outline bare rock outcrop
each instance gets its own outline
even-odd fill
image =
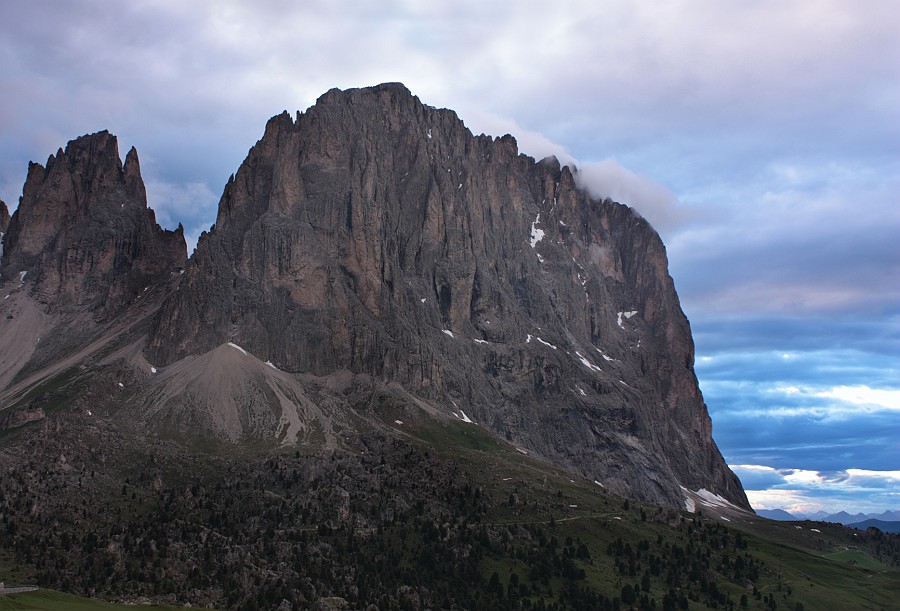
[[[8,229],[10,217],[8,209],[4,201],[0,199],[0,262],[2,262],[4,243],[4,237]]]
[[[0,238],[2,238],[2,235],[6,233],[9,224],[10,216],[6,203],[2,200],[0,200]]]
[[[693,342],[669,274],[664,246],[654,229],[629,207],[596,198],[576,186],[575,171],[551,158],[540,161],[519,154],[513,137],[474,136],[452,111],[427,107],[400,84],[387,84],[365,89],[328,91],[306,113],[276,115],[225,188],[214,229],[202,235],[179,288],[164,304],[148,339],[147,358],[164,366],[233,341],[283,371],[323,376],[345,370],[399,385],[453,417],[472,420],[529,452],[581,473],[614,491],[674,506],[683,506],[682,487],[710,490],[743,507],[749,507],[744,492],[712,441],[710,421],[693,370]],[[15,217],[17,265],[41,265],[46,223],[35,217],[33,236],[21,238]],[[28,183],[45,184],[56,166],[31,168]],[[109,144],[101,139],[91,145],[105,159]],[[63,286],[52,273],[46,288]],[[127,183],[120,192],[134,193]]]
[[[98,320],[115,316],[133,302],[148,285],[171,274],[173,270],[186,264],[186,250],[182,228],[168,232],[157,225],[154,213],[148,207],[137,154],[134,148],[130,150],[123,165],[119,156],[116,137],[104,131],[74,139],[47,160],[46,166],[30,162],[21,202],[9,222],[0,270],[4,279],[27,280],[33,296],[56,311],[77,308],[89,309]]]

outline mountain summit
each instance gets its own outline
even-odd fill
[[[34,282],[32,290],[41,302],[56,308],[87,306],[98,316],[113,316],[128,306],[147,285],[174,266],[184,265],[186,251],[182,229],[172,232],[163,230],[156,224],[154,212],[148,208],[136,150],[130,150],[123,165],[119,157],[116,137],[103,131],[76,139],[48,159],[46,166],[31,162],[18,208],[9,222],[1,268],[4,277],[14,274],[27,274]]]
[[[552,158],[537,161],[518,152],[514,137],[473,136],[454,112],[425,106],[400,83],[375,87],[327,92],[305,113],[275,115],[222,194],[215,226],[203,236],[181,275],[183,237],[158,230],[148,209],[134,150],[120,166],[113,136],[103,132],[75,141],[44,166],[31,165],[21,206],[12,217],[2,264],[4,282],[23,270],[36,276],[28,294],[49,309],[72,303],[103,317],[127,317],[139,286],[155,285],[129,338],[108,343],[130,347],[103,360],[104,371],[131,382],[129,398],[109,410],[150,431],[220,440],[336,448],[373,427],[399,435],[394,423],[462,421],[485,429],[525,453],[596,481],[608,490],[683,509],[686,490],[704,489],[749,509],[741,484],[726,466],[711,436],[711,424],[694,374],[691,332],[667,270],[666,250],[654,229],[628,206],[596,198],[576,185],[576,171]]]

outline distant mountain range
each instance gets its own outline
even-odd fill
[[[860,530],[865,530],[871,527],[875,527],[885,533],[900,534],[900,521],[886,521],[875,519],[869,519],[864,521],[847,525],[848,526]]]
[[[851,515],[845,511],[831,514],[823,511],[812,513],[799,513],[793,514],[781,509],[773,509],[771,510],[756,510],[757,514],[768,519],[787,521],[802,520],[811,520],[838,523],[849,526],[860,527],[856,525],[871,522],[878,522],[883,523],[900,522],[900,510],[886,511],[879,514],[872,513],[868,514],[859,513]],[[898,532],[894,530],[886,530],[875,524],[866,524],[862,529],[870,525],[874,525],[886,532]]]

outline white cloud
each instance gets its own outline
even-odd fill
[[[764,417],[783,417],[788,418],[804,416],[827,419],[841,419],[857,417],[863,414],[875,414],[883,412],[900,412],[900,390],[871,388],[867,385],[837,386],[826,389],[789,385],[779,386],[761,390],[768,395],[789,397],[792,402],[801,399],[828,399],[828,402],[818,402],[808,405],[794,405],[782,407],[771,405],[761,408],[754,408],[739,411],[742,415]]]
[[[844,510],[850,513],[883,511],[896,509],[896,503],[900,493],[900,472],[851,469],[833,472],[824,472],[802,469],[777,469],[763,465],[730,465],[731,469],[746,483],[748,500],[755,509],[771,509],[780,508],[793,513],[810,513],[821,510],[832,512]]]
[[[864,385],[856,386],[838,386],[826,391],[814,392],[813,396],[836,399],[842,402],[873,409],[881,409],[893,411],[900,411],[900,390],[890,389],[874,389]]]
[[[686,206],[680,205],[674,193],[664,186],[651,179],[626,168],[613,159],[606,159],[599,162],[588,163],[578,166],[579,171],[576,177],[578,184],[599,198],[609,198],[633,207],[653,225],[660,233],[667,234],[686,221],[695,216],[695,211]]]

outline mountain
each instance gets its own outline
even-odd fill
[[[6,203],[2,200],[0,200],[0,241],[7,230],[10,218],[9,212]],[[0,256],[2,256],[2,251],[0,251]]]
[[[91,398],[146,430],[192,439],[335,448],[350,431],[392,425],[393,420],[473,421],[521,450],[625,495],[682,508],[686,490],[704,490],[749,509],[739,481],[726,466],[711,436],[711,425],[693,370],[693,342],[667,267],[665,248],[655,230],[628,206],[595,198],[578,185],[576,169],[519,154],[513,137],[474,136],[453,112],[425,106],[401,84],[386,84],[370,88],[327,92],[306,113],[276,115],[223,192],[216,222],[186,264],[183,230],[163,231],[148,208],[136,149],[121,164],[115,137],[105,131],[75,139],[43,165],[31,163],[20,204],[10,220],[1,271],[11,295],[3,331],[20,337],[2,352],[7,400],[20,398],[29,386],[74,365],[98,364],[134,393],[125,402],[112,395]],[[101,346],[123,350],[97,363]]]
[[[845,510],[837,513],[826,516],[820,521],[838,523],[848,525],[852,523],[859,522],[866,520],[869,516],[862,513],[858,513],[854,515],[849,514]]]
[[[900,521],[888,521],[871,518],[862,521],[849,524],[847,524],[849,527],[864,531],[871,527],[877,528],[884,533],[900,534]]]
[[[8,209],[4,201],[0,199],[0,262],[2,262],[3,250],[3,240],[4,236],[7,231],[10,218]]]
[[[795,521],[801,519],[788,512],[781,509],[765,510],[767,509],[759,509],[755,512],[761,516],[771,520],[790,521]]]
[[[753,592],[779,592],[782,607],[890,607],[896,587],[897,540],[872,532],[857,533],[837,525],[785,529],[751,514],[739,482],[721,460],[693,371],[693,345],[657,233],[631,209],[582,190],[576,169],[519,154],[513,137],[473,136],[453,112],[427,107],[399,84],[329,92],[304,114],[275,116],[223,192],[216,223],[187,260],[182,232],[161,230],[147,206],[136,150],[121,163],[115,137],[105,131],[75,139],[43,165],[31,164],[19,207],[10,220],[0,272],[0,582],[26,583],[119,601],[236,609],[358,608],[609,609],[622,606],[722,608]],[[861,566],[824,558],[850,548]],[[842,592],[843,584],[863,582],[866,593]]]
[[[156,225],[154,212],[148,208],[136,150],[130,150],[123,165],[119,157],[116,138],[104,131],[74,140],[47,161],[46,167],[36,163],[30,163],[20,203],[8,224],[1,270],[4,278],[17,274],[30,274],[30,290],[38,300],[55,310],[86,306],[99,318],[117,315],[138,297],[143,288],[185,261],[186,253],[182,230],[167,232]]]
[[[824,515],[815,519],[822,521],[851,525],[869,520],[878,520],[886,522],[896,521],[900,520],[900,512],[896,511],[885,511],[879,514],[873,513],[866,514],[859,512],[852,515],[845,511],[842,511],[837,513]]]
[[[285,372],[322,377],[344,372],[366,377],[373,386],[400,387],[442,419],[468,417],[508,441],[625,494],[678,506],[684,501],[680,487],[709,489],[747,507],[738,479],[727,469],[711,437],[711,426],[693,371],[693,343],[667,268],[665,249],[654,229],[629,207],[596,199],[578,186],[574,171],[549,158],[539,162],[518,153],[515,139],[474,136],[452,111],[428,108],[400,84],[386,84],[374,88],[327,92],[305,114],[275,116],[225,189],[214,228],[201,237],[182,284],[165,304],[148,339],[147,358],[161,367],[204,355],[230,342]],[[189,413],[169,411],[173,421],[196,422]],[[412,399],[399,396],[386,400],[409,404]]]
[[[17,376],[33,373],[35,382],[75,363],[66,360],[89,347],[112,327],[130,327],[155,312],[148,298],[162,294],[155,289],[176,280],[186,261],[186,248],[182,228],[169,232],[156,225],[154,212],[148,208],[136,150],[131,149],[122,165],[115,137],[105,131],[75,139],[48,159],[46,166],[31,162],[19,206],[10,219],[3,240],[3,255],[0,261],[0,277],[5,295],[0,320],[0,335],[9,340],[0,343],[0,392],[9,391]],[[0,407],[10,406],[0,393]]]

